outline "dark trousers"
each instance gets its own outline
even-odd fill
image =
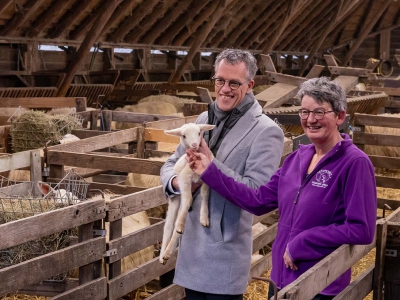
[[[331,300],[336,296],[329,296],[318,294],[311,300]],[[275,295],[274,294],[274,290],[272,284],[270,284],[269,287],[268,296],[268,300]],[[279,292],[279,289],[278,290]]]
[[[243,300],[243,295],[226,295],[214,294],[199,292],[185,288],[186,300]]]

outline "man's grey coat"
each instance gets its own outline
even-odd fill
[[[236,295],[245,293],[249,275],[250,263],[252,252],[252,227],[253,215],[228,202],[217,193],[211,190],[209,201],[210,227],[203,227],[200,222],[200,211],[201,197],[199,193],[195,193],[192,209],[187,216],[184,233],[180,242],[177,264],[175,274],[174,283],[189,289],[207,293]],[[256,188],[268,181],[278,167],[282,153],[283,143],[283,132],[271,119],[262,114],[262,107],[255,101],[251,107],[237,122],[225,137],[214,160],[217,166],[226,174],[232,177],[237,181],[244,183],[250,187]],[[169,180],[174,174],[173,166],[176,162],[185,152],[184,147],[180,144],[176,151],[167,161],[161,170],[161,179],[165,192]],[[208,115],[206,111],[200,115],[195,123],[206,124],[208,120]],[[208,135],[204,134],[207,142],[208,142]]]

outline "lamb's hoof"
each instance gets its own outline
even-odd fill
[[[176,229],[178,230],[175,231],[179,234],[183,234],[183,230]]]
[[[201,220],[201,222],[202,226],[207,227],[209,227],[209,220],[207,219],[203,220]]]
[[[165,265],[167,263],[168,257],[167,257],[163,256],[165,257],[159,259],[160,263],[163,265]]]

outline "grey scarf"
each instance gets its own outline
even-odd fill
[[[208,120],[209,124],[213,124],[217,126],[210,132],[206,132],[208,133],[208,139],[206,137],[206,141],[208,140],[208,146],[215,157],[221,144],[224,138],[230,130],[236,123],[246,112],[254,103],[256,101],[252,92],[245,95],[244,99],[239,103],[236,107],[229,111],[224,111],[219,108],[217,102],[215,102],[209,106],[208,115]]]

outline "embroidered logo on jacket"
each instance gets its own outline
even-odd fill
[[[331,178],[332,174],[330,171],[326,170],[321,170],[319,171],[318,171],[315,177],[316,181],[312,181],[312,184],[313,186],[325,188],[329,185],[325,183]]]

